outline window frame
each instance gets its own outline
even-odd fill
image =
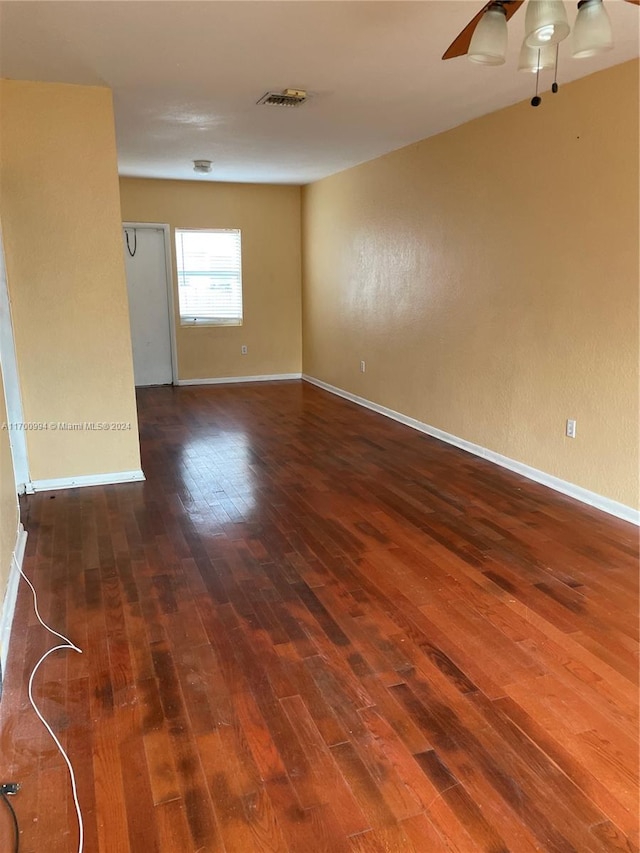
[[[187,228],[175,226],[174,231],[174,246],[176,255],[177,310],[179,323],[181,328],[224,327],[235,327],[242,326],[244,322],[244,289],[242,259],[242,228]],[[186,314],[183,317],[180,295],[180,281],[181,271],[180,262],[182,255],[178,242],[179,236],[184,233],[211,234],[231,233],[237,234],[238,244],[238,259],[237,272],[239,288],[239,304],[240,316],[231,318],[217,317],[210,316],[201,318]]]

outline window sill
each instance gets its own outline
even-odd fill
[[[191,328],[216,328],[235,327],[239,327],[243,325],[243,321],[241,320],[217,321],[211,320],[202,320],[204,321],[188,322],[180,321],[180,328],[186,329]]]

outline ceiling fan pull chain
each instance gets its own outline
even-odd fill
[[[536,86],[535,95],[531,101],[531,106],[536,107],[540,105],[542,98],[538,95],[539,85],[539,79],[541,59],[541,51],[542,50],[538,49],[538,55],[536,73]]]
[[[558,69],[559,49],[559,44],[557,44],[556,47],[555,68],[554,71],[554,80],[552,86],[552,91],[554,94],[558,92],[557,73]]]

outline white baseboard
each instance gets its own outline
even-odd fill
[[[308,375],[302,374],[303,380],[334,394],[440,440],[513,471],[527,478],[591,506],[636,525],[640,525],[640,511],[542,471],[434,427],[331,385]]]
[[[101,474],[81,475],[74,477],[33,480],[27,487],[28,493],[92,486],[101,486],[146,480],[141,469],[136,470]]]
[[[289,373],[287,374],[261,375],[233,377],[206,378],[202,379],[181,379],[177,381],[177,385],[182,386],[246,383],[268,381],[276,381],[302,379],[302,373]]]
[[[0,618],[0,677],[3,678],[6,668],[12,625],[19,586],[20,574],[26,546],[27,534],[21,523],[18,529],[16,541],[11,563],[6,591],[4,596]]]

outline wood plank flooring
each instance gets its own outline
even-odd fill
[[[74,762],[85,823],[87,853],[373,853],[638,851],[638,799],[638,542],[637,529],[301,382],[203,388],[154,388],[138,392],[145,483],[37,494],[23,500],[23,518],[29,533],[25,568],[38,587],[43,617],[70,636],[85,653],[58,652],[47,661],[36,680],[35,694]],[[52,640],[36,622],[27,588],[21,587],[0,714],[1,776],[24,785],[13,801],[20,820],[22,853],[74,853],[78,834],[65,765],[28,704],[26,687],[31,668]],[[9,815],[0,810],[0,850],[10,851]]]

